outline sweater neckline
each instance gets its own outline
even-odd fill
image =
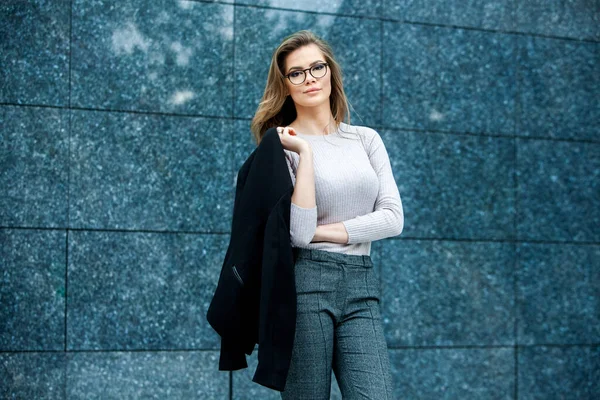
[[[296,131],[297,134],[304,137],[319,137],[338,136],[339,134],[339,130],[340,132],[339,126],[335,131],[328,134],[306,134],[299,131]]]

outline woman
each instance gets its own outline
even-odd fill
[[[252,132],[258,143],[269,127],[277,127],[294,187],[291,206],[290,227],[291,242],[296,256],[295,271],[297,298],[297,319],[293,353],[285,388],[281,395],[283,399],[329,399],[332,367],[344,398],[392,399],[392,384],[389,359],[381,321],[379,301],[379,285],[370,256],[371,242],[400,234],[403,228],[403,209],[386,149],[379,134],[371,128],[351,125],[348,104],[343,88],[341,71],[328,44],[309,31],[300,31],[285,38],[273,54],[265,92],[251,125]],[[348,113],[347,124],[341,120]]]

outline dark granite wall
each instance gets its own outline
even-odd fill
[[[196,1],[2,0],[0,10],[0,397],[8,399],[248,399],[279,398],[276,394],[249,381],[257,361],[250,359],[251,368],[231,374],[217,371],[219,339],[204,319],[228,243],[236,172],[252,149],[248,125],[264,88],[271,52],[285,35],[308,28],[330,41],[344,69],[345,89],[354,108],[352,123],[376,128],[386,143],[405,210],[405,227],[401,237],[375,242],[372,255],[381,277],[384,323],[394,371],[395,393],[398,399],[593,399],[600,394],[600,0],[426,0],[268,1],[204,2]],[[332,398],[341,398],[335,384]]]

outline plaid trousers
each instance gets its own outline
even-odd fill
[[[331,387],[331,374],[332,368],[344,399],[392,400],[392,381],[390,363],[383,331],[380,310],[380,289],[370,256],[353,255],[294,247],[297,300],[297,321],[292,358],[284,391],[280,393],[283,400],[300,399],[312,400],[329,399]]]

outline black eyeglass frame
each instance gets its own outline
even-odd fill
[[[316,64],[315,64],[309,68],[303,70],[297,69],[292,71],[286,75],[283,76],[288,79],[293,85],[299,85],[303,84],[306,80],[307,76],[306,71],[310,71],[309,72],[315,79],[319,79],[323,77],[327,74],[328,63],[326,62],[320,62]],[[320,65],[324,65],[325,67],[325,73],[320,77],[315,77],[312,72],[311,69]],[[303,72],[304,75],[304,79],[299,83],[295,83],[291,81],[290,75],[296,72]]]

